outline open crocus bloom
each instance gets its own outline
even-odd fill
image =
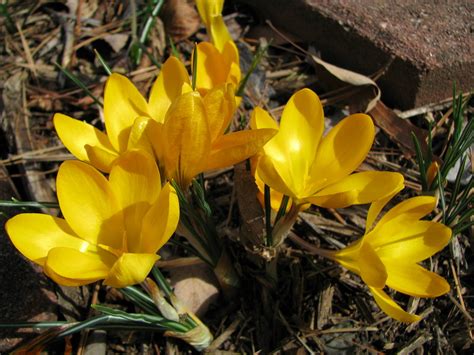
[[[204,93],[216,86],[226,83],[232,83],[237,88],[241,78],[241,74],[239,62],[239,55],[237,47],[231,37],[222,17],[223,0],[197,0],[196,3],[199,13],[207,29],[207,32],[211,39],[212,43],[206,42],[202,42],[197,45],[197,73],[198,71],[196,86],[201,93]]]
[[[9,220],[6,225],[7,232],[16,248],[29,259],[43,267],[45,273],[59,284],[73,286],[88,284],[98,280],[105,279],[104,283],[114,287],[124,287],[142,282],[147,276],[158,257],[156,253],[168,240],[175,231],[179,218],[179,207],[177,195],[173,188],[168,184],[161,188],[159,171],[153,158],[143,151],[130,151],[118,158],[113,165],[108,179],[90,165],[76,161],[66,161],[60,167],[57,178],[57,191],[59,203],[64,219],[44,214],[27,213],[18,215]]]
[[[371,118],[364,114],[355,114],[347,117],[334,127],[326,136],[322,137],[324,126],[324,115],[322,106],[317,95],[309,89],[302,89],[293,95],[284,108],[279,126],[266,111],[258,107],[252,112],[251,125],[252,129],[272,128],[280,130],[264,147],[259,159],[256,171],[256,180],[261,180],[260,187],[265,184],[280,193],[291,197],[294,204],[301,205],[309,203],[328,208],[340,208],[355,204],[363,204],[388,198],[403,188],[403,177],[400,173],[371,171],[351,174],[364,160],[372,145],[375,131]]]
[[[235,110],[234,86],[230,84],[223,84],[210,90],[203,96],[197,91],[192,90],[185,67],[177,58],[170,57],[164,64],[160,73],[152,88],[148,103],[131,82],[125,77],[119,74],[112,74],[108,79],[105,90],[104,107],[106,134],[91,125],[60,114],[54,115],[54,124],[60,138],[68,150],[79,159],[87,162],[105,172],[109,172],[115,160],[128,149],[143,149],[156,156],[166,178],[174,178],[180,181],[180,185],[186,187],[193,177],[203,171],[226,167],[244,160],[253,155],[277,132],[272,129],[252,130],[224,134],[230,123]]]
[[[451,235],[451,229],[439,223],[419,220],[432,211],[436,203],[435,198],[430,196],[420,196],[403,201],[387,212],[380,220],[375,227],[356,243],[339,251],[331,253],[330,257],[351,271],[357,273],[368,286],[380,308],[391,317],[400,321],[409,323],[420,320],[419,316],[407,313],[390,298],[382,289],[387,286],[395,290],[414,297],[436,297],[447,293],[450,287],[446,280],[438,275],[423,268],[418,263],[430,257],[445,247],[449,242]],[[367,229],[371,227],[369,222]]]

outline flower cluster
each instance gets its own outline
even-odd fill
[[[180,205],[175,187],[186,192],[195,177],[206,171],[228,167],[251,158],[260,199],[270,201],[266,206],[283,213],[268,230],[270,242],[265,246],[275,248],[284,242],[300,211],[313,205],[325,208],[344,208],[352,205],[369,204],[366,234],[349,247],[336,251],[326,251],[325,255],[361,277],[382,310],[395,319],[405,322],[417,321],[420,317],[406,313],[384,291],[385,286],[415,297],[435,297],[450,291],[447,281],[417,264],[440,250],[450,241],[451,229],[439,223],[419,220],[434,210],[436,202],[433,197],[415,197],[402,202],[389,211],[371,228],[382,209],[405,185],[401,173],[381,171],[357,171],[371,149],[375,135],[374,124],[369,116],[361,113],[348,116],[324,135],[324,111],[318,96],[310,89],[304,88],[293,94],[285,106],[279,124],[264,108],[257,107],[252,111],[249,130],[232,131],[231,124],[242,98],[235,95],[241,79],[238,50],[222,18],[223,1],[196,0],[197,7],[211,40],[196,45],[192,60],[195,65],[192,80],[180,58],[170,57],[164,62],[147,100],[126,76],[114,73],[109,76],[104,89],[104,109],[105,131],[61,113],[54,114],[54,127],[63,144],[79,160],[62,162],[56,179],[58,200],[63,218],[42,214],[27,213],[17,215],[8,221],[6,229],[15,247],[29,259],[43,267],[45,273],[59,284],[75,286],[103,280],[106,285],[122,288],[144,282],[159,257],[157,252],[171,237],[180,224]]]

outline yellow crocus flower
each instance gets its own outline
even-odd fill
[[[265,146],[260,155],[256,171],[256,178],[260,189],[264,183],[277,192],[289,196],[295,205],[303,206],[309,203],[328,208],[340,208],[355,204],[363,204],[385,199],[390,197],[403,188],[403,177],[400,173],[371,171],[350,174],[363,162],[371,147],[374,139],[375,131],[371,118],[364,114],[355,114],[347,117],[333,128],[323,138],[324,124],[324,115],[322,106],[317,95],[309,89],[302,89],[291,97],[283,110],[280,125],[264,110],[258,107],[252,112],[251,125],[253,129],[271,128],[279,131]],[[274,193],[273,206],[277,205],[276,200],[282,198]]]
[[[385,286],[414,297],[437,297],[450,291],[450,287],[446,280],[437,274],[427,270],[417,263],[430,257],[445,247],[449,242],[451,235],[451,229],[440,223],[419,220],[432,211],[436,204],[436,199],[431,196],[421,196],[408,199],[400,203],[387,212],[370,232],[366,233],[362,239],[350,246],[336,252],[329,252],[327,256],[333,259],[352,272],[357,273],[368,286],[380,308],[391,317],[400,321],[410,323],[420,320],[419,316],[407,313],[388,296],[383,290]],[[371,226],[369,221],[367,228],[369,231]]]
[[[82,285],[105,279],[104,284],[114,287],[124,287],[142,282],[147,276],[158,257],[156,253],[168,240],[176,229],[179,218],[179,204],[175,190],[168,183],[162,188],[160,182],[160,173],[153,158],[145,152],[136,150],[121,155],[113,164],[108,179],[90,165],[79,161],[66,161],[60,167],[57,178],[57,191],[59,203],[64,219],[45,214],[27,213],[18,215],[10,219],[6,225],[7,232],[16,248],[27,258],[43,267],[44,272],[59,284],[70,286]]]
[[[212,88],[225,83],[232,83],[237,88],[241,78],[241,74],[239,62],[239,55],[237,47],[231,37],[222,17],[223,0],[196,0],[198,11],[206,27],[207,31],[212,43],[206,42],[202,42],[197,45],[197,65],[198,71],[196,86],[200,92],[204,93]],[[238,98],[238,103],[240,103],[240,98]]]
[[[112,74],[107,81],[104,98],[104,116],[107,135],[91,125],[61,114],[55,114],[54,121],[56,130],[65,147],[79,159],[88,162],[104,172],[109,172],[115,160],[127,150],[136,148],[145,150],[155,155],[164,173],[164,178],[175,178],[184,189],[192,178],[203,171],[227,167],[246,159],[256,153],[277,132],[272,129],[242,131],[225,134],[236,108],[233,84],[223,84],[210,90],[204,95],[192,90],[185,67],[177,58],[170,57],[164,64],[160,73],[152,88],[148,103],[131,82],[125,77],[119,74]]]

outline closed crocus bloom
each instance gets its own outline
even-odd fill
[[[140,148],[152,153],[151,147],[146,138],[146,130],[150,119],[156,122],[163,122],[167,111],[172,102],[182,93],[183,87],[189,86],[189,76],[183,64],[176,57],[170,57],[163,65],[160,73],[152,88],[148,103],[129,79],[119,74],[114,73],[107,80],[104,96],[104,114],[106,133],[102,132],[91,125],[62,114],[55,114],[54,119],[55,128],[61,140],[68,150],[79,159],[91,164],[101,171],[109,172],[114,162],[118,157],[129,149]]]
[[[223,168],[240,162],[257,153],[270,138],[277,132],[273,129],[260,129],[225,133],[231,121],[235,108],[235,98],[232,84],[225,84],[211,90],[203,98],[197,90],[185,92],[174,101],[167,113],[163,124],[151,124],[149,136],[156,154],[163,163],[167,178],[176,180],[182,188],[186,188],[194,177],[199,173],[209,170]]]
[[[451,229],[439,223],[419,219],[430,213],[437,203],[433,196],[422,196],[408,199],[400,203],[387,212],[370,232],[367,232],[363,238],[354,244],[337,252],[331,252],[327,255],[351,271],[357,273],[368,286],[380,308],[391,317],[400,321],[410,323],[420,320],[419,316],[407,313],[388,296],[383,290],[385,286],[414,297],[437,297],[448,292],[450,287],[444,278],[422,267],[418,263],[430,257],[445,247],[449,242],[451,235]],[[368,220],[367,230],[370,230],[371,224]]]
[[[144,151],[130,151],[120,156],[113,164],[108,179],[90,165],[79,161],[66,161],[60,167],[57,178],[57,191],[59,203],[64,219],[44,214],[27,213],[18,215],[9,220],[6,225],[7,232],[16,248],[29,259],[42,266],[45,273],[59,284],[71,286],[83,285],[103,279],[105,284],[114,287],[124,287],[142,282],[147,276],[158,257],[156,253],[168,240],[175,231],[179,218],[179,206],[175,190],[168,184],[161,188],[159,171],[153,158]]]
[[[341,208],[356,204],[362,204],[385,200],[403,188],[403,177],[400,173],[371,171],[355,173],[352,172],[363,162],[373,143],[375,131],[371,118],[364,114],[355,114],[347,117],[330,130],[323,138],[324,124],[324,115],[322,106],[317,95],[309,89],[302,89],[293,95],[284,108],[279,126],[265,110],[257,107],[252,114],[251,125],[253,129],[269,128],[278,129],[278,133],[265,145],[259,159],[256,171],[256,178],[270,187],[280,193],[289,196],[294,204],[303,206],[308,203],[328,208]]]

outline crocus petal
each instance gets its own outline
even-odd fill
[[[421,316],[411,314],[405,311],[397,304],[381,289],[370,287],[369,288],[375,300],[378,305],[386,314],[395,319],[401,322],[408,323],[412,323],[421,320]]]
[[[324,115],[321,103],[317,95],[312,91],[308,89],[302,89],[297,92],[290,98],[283,111],[280,124],[280,130],[276,137],[279,144],[284,144],[286,159],[292,182],[292,188],[297,192],[302,192],[305,188],[305,184],[310,169],[315,157],[316,151],[324,129]]]
[[[330,184],[339,180],[350,174],[363,162],[373,143],[375,131],[373,123],[370,117],[364,114],[356,114],[347,117],[339,123],[322,139],[313,165],[311,169],[311,177],[320,179],[324,177],[327,178],[326,185]]]
[[[151,253],[156,253],[170,238],[176,229],[179,221],[179,215],[180,211],[179,206],[179,201],[175,190],[168,182],[163,188],[156,202],[151,207],[143,219],[140,242],[140,245],[136,252]]]
[[[211,17],[221,14],[223,9],[224,0],[196,0],[196,5],[200,16],[205,25],[208,26],[210,25]]]
[[[94,247],[84,240],[77,237],[64,219],[44,214],[24,213],[15,216],[7,221],[6,226],[6,230],[12,242],[21,253],[30,260],[42,265],[50,250],[59,247],[66,247],[84,251]]]
[[[189,84],[189,76],[186,69],[181,61],[177,58],[172,56],[168,58],[162,66],[158,77],[152,87],[149,100],[149,111],[152,118],[158,122],[164,122],[165,116],[168,109],[171,104],[181,93],[183,84]]]
[[[86,148],[86,146],[90,146],[99,148],[111,154],[116,154],[115,150],[111,144],[107,135],[102,132],[90,124],[77,120],[65,115],[56,113],[53,119],[54,125],[59,137],[67,149],[76,157],[80,160],[94,164],[91,160],[89,153]]]
[[[165,161],[165,146],[166,142],[165,142],[163,134],[163,130],[164,124],[156,122],[155,120],[149,120],[147,123],[146,131],[145,129],[147,139],[151,144],[153,151],[155,157],[161,169]]]
[[[259,160],[257,167],[257,173],[260,177],[263,182],[270,187],[275,190],[283,194],[296,199],[296,197],[292,190],[291,191],[286,182],[282,178],[279,171],[275,168],[274,160],[270,159],[267,155],[262,155]]]
[[[118,202],[123,210],[127,239],[128,250],[134,252],[138,249],[139,237],[141,232],[143,219],[149,208],[157,199],[161,189],[161,183],[160,174],[154,159],[150,155],[143,151],[136,150],[127,152],[118,158],[112,169],[109,177],[110,185]]]
[[[197,45],[197,69],[196,86],[204,95],[208,90],[225,83],[230,69],[223,59],[221,54],[217,49],[217,48],[210,43],[206,42],[202,42]]]
[[[201,98],[198,92],[192,92],[179,96],[173,103],[168,111],[163,129],[163,137],[167,139],[166,150],[166,168],[168,177],[175,178],[180,185],[184,188],[190,183],[193,177],[203,171],[204,165],[204,158],[208,156],[211,146],[211,138],[204,106]]]
[[[159,258],[157,254],[146,254],[124,253],[115,263],[113,266],[104,282],[107,285],[118,288],[126,287],[140,283],[145,280],[145,279],[151,270],[154,264]]]
[[[118,154],[109,150],[105,150],[97,146],[93,146],[85,145],[85,149],[88,155],[91,166],[92,164],[96,168],[106,173],[110,172],[110,168],[111,169],[114,162],[118,157]]]
[[[128,150],[138,149],[146,152],[151,155],[154,154],[152,146],[148,134],[150,121],[155,121],[147,117],[138,117],[135,121],[131,129],[127,147]]]
[[[43,265],[43,270],[45,274],[58,284],[65,286],[74,287],[86,285],[97,281],[101,279],[94,278],[92,279],[72,279],[63,277],[58,274],[53,270],[49,268],[47,264]]]
[[[272,129],[261,129],[259,130],[251,130],[234,132],[220,137],[213,143],[211,153],[207,161],[207,164],[205,170],[217,169],[236,164],[256,154],[264,145],[268,141],[278,132]]]
[[[252,112],[251,116],[250,125],[252,129],[254,129],[269,128],[278,130],[279,126],[277,122],[271,117],[267,111],[259,107],[256,107]]]
[[[413,220],[417,220],[429,214],[433,210],[436,205],[436,198],[432,196],[418,196],[405,200],[398,204],[387,212],[381,219],[377,225],[379,227],[393,219],[399,217],[403,215],[408,219]]]
[[[129,133],[135,119],[140,116],[148,116],[148,106],[146,101],[131,81],[124,76],[113,72],[109,77],[106,84],[104,95],[104,110],[105,124],[108,136],[113,147],[120,152],[126,151]]]
[[[424,260],[433,255],[445,247],[449,242],[451,235],[451,229],[439,223],[428,221],[412,221],[409,223],[403,219],[394,219],[390,222],[384,224],[380,229],[378,226],[368,235],[365,238],[372,246],[383,261],[395,260],[414,263]]]
[[[376,220],[378,216],[381,211],[390,200],[399,192],[404,188],[404,181],[403,177],[399,180],[399,184],[393,184],[393,191],[388,193],[386,196],[371,203],[370,207],[367,214],[365,233],[367,234],[371,229],[375,220]]]
[[[226,43],[232,41],[232,38],[223,19],[222,15],[219,15],[211,17],[209,28],[210,35],[212,42],[218,50],[222,53],[224,49]]]
[[[233,84],[225,84],[227,85],[222,85],[211,90],[204,96],[203,101],[206,110],[211,136],[211,141],[214,142],[219,136],[223,135],[230,123],[236,108]]]
[[[88,164],[76,161],[66,161],[60,166],[57,178],[57,194],[62,213],[69,225],[75,233],[83,239],[95,245],[104,244],[117,249],[122,248],[123,234],[124,228],[123,221],[123,217],[118,204],[113,194],[112,190],[104,176]]]
[[[437,274],[427,270],[417,264],[405,264],[398,261],[390,261],[384,262],[388,272],[388,277],[386,283],[388,287],[408,295],[416,297],[437,297],[447,293],[450,289],[448,282],[442,277]]]
[[[116,259],[116,257],[107,251],[99,249],[94,252],[89,251],[84,252],[74,249],[62,247],[54,248],[49,251],[46,262],[47,268],[52,270],[60,276],[72,280],[98,280],[103,279],[108,276],[109,271]]]
[[[316,205],[328,208],[341,208],[356,204],[364,204],[379,200],[390,195],[402,185],[404,180],[402,174],[391,172],[368,171],[364,172],[352,174],[333,184],[328,186],[306,200]]]
[[[378,288],[383,288],[387,279],[387,272],[385,267],[381,260],[369,243],[365,243],[363,242],[359,249],[359,255],[358,260],[360,275],[363,280],[368,286]]]

